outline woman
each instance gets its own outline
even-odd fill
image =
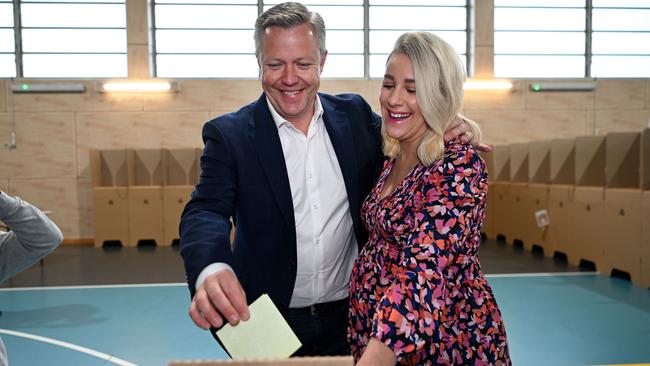
[[[380,101],[383,119],[384,152],[389,158],[376,185],[363,204],[362,216],[370,234],[369,240],[356,260],[351,277],[350,296],[351,306],[348,336],[353,354],[359,365],[429,365],[440,364],[511,365],[503,321],[492,292],[481,270],[478,256],[481,223],[484,217],[487,189],[487,174],[484,163],[472,146],[459,140],[443,143],[443,132],[452,120],[462,118],[470,125],[475,139],[480,139],[480,131],[477,125],[459,114],[462,106],[464,74],[463,65],[452,47],[440,38],[429,33],[406,33],[399,38],[388,60],[380,95]]]

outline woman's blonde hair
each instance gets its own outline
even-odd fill
[[[459,56],[449,44],[437,36],[427,32],[411,32],[400,35],[388,59],[395,53],[400,53],[408,56],[412,63],[416,85],[416,98],[428,128],[419,145],[417,151],[419,159],[427,167],[444,155],[444,133],[452,120],[461,118],[468,126],[472,136],[471,144],[476,144],[482,140],[481,130],[475,122],[461,115],[464,94],[463,85],[465,78],[465,71]],[[382,133],[384,145],[384,155],[394,158],[399,154],[399,141],[388,136],[383,126]]]

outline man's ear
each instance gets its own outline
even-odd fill
[[[320,73],[324,72],[323,71],[325,62],[328,54],[327,50],[326,50],[321,54],[320,63]]]

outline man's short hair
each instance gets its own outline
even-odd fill
[[[312,28],[314,37],[321,55],[326,52],[326,31],[324,22],[319,13],[309,11],[304,5],[296,2],[285,2],[272,7],[259,16],[256,21],[254,34],[256,58],[260,61],[261,57],[263,38],[266,29],[273,26],[278,26],[284,28],[288,28],[306,23],[310,24]]]

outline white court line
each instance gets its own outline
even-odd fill
[[[489,274],[485,277],[491,278],[528,277],[548,277],[571,276],[591,276],[598,275],[601,273],[596,271],[592,271],[588,272],[583,271],[581,272],[559,272],[537,273],[523,273],[501,274]]]
[[[58,340],[50,338],[27,333],[19,332],[0,328],[0,333],[29,339],[51,344],[87,354],[110,362],[117,365],[124,366],[138,366],[135,364],[110,355],[84,347]]]
[[[187,287],[187,283],[153,283],[151,284],[126,284],[104,285],[96,285],[74,286],[57,286],[35,287],[27,287],[5,288],[0,288],[0,291],[20,291],[43,290],[56,290],[79,289],[93,289],[116,288],[130,288],[153,287],[174,287],[183,286]]]

